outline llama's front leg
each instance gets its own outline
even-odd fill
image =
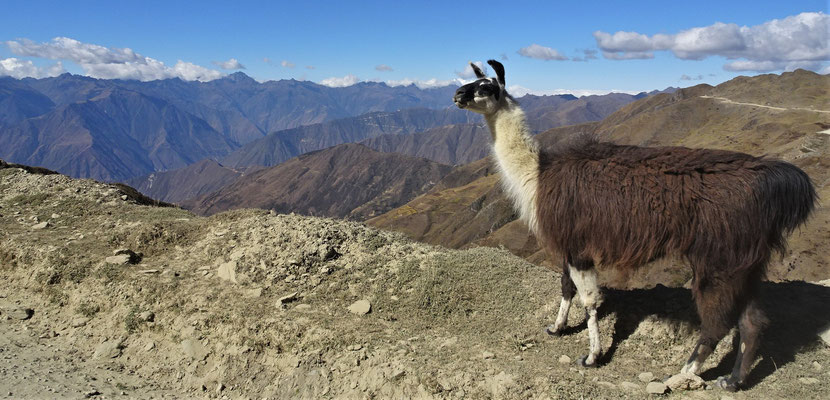
[[[554,324],[546,328],[546,332],[550,335],[560,335],[566,327],[569,312],[573,298],[576,293],[576,287],[569,275],[569,268],[566,264],[563,269],[563,272],[561,280],[561,286],[562,296],[556,320]]]
[[[598,359],[601,353],[601,346],[599,332],[597,310],[602,300],[601,295],[597,281],[596,271],[591,264],[583,265],[577,264],[577,266],[569,266],[571,279],[573,280],[582,302],[586,309],[587,322],[590,346],[588,355],[580,359],[580,364],[584,367],[596,367]]]

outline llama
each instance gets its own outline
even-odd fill
[[[737,359],[730,376],[718,378],[718,386],[734,392],[743,384],[756,355],[762,330],[768,322],[758,305],[757,292],[772,252],[785,250],[785,234],[789,234],[809,217],[818,197],[808,175],[789,163],[730,151],[671,147],[650,148],[603,143],[586,135],[550,151],[541,151],[516,100],[505,91],[504,65],[494,60],[489,62],[497,77],[489,78],[474,64],[470,63],[478,80],[460,87],[453,97],[456,106],[484,115],[492,136],[492,151],[501,173],[503,187],[520,216],[551,257],[558,255],[563,258],[562,297],[555,323],[545,330],[552,335],[562,334],[573,297],[577,292],[586,310],[590,352],[579,360],[582,367],[596,367],[602,350],[596,311],[603,298],[597,283],[597,269],[632,270],[643,264],[670,255],[685,258],[693,272],[692,293],[701,322],[701,335],[682,371],[697,374],[706,359],[729,330],[737,324],[741,338]]]

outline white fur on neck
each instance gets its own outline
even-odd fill
[[[516,104],[508,103],[507,107],[502,107],[495,114],[485,116],[494,139],[492,148],[502,175],[502,184],[506,192],[519,212],[521,218],[535,235],[538,227],[536,208],[536,198],[539,170],[539,157],[538,144],[532,136],[526,122],[524,113]]]

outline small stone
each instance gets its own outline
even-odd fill
[[[152,342],[147,343],[144,347],[144,351],[150,351],[155,348],[155,343],[151,341]]]
[[[181,348],[183,353],[189,357],[197,361],[201,361],[207,358],[208,352],[202,344],[198,340],[186,339],[181,342]]]
[[[106,257],[105,261],[107,264],[122,265],[126,265],[130,263],[130,256],[126,254],[123,254],[119,255]]]
[[[129,198],[128,197],[127,195],[123,195],[119,197],[122,198],[120,199],[125,201]]]
[[[115,358],[121,355],[121,350],[123,342],[123,338],[119,338],[117,339],[109,340],[104,342],[97,346],[95,351],[92,358],[100,359]]]
[[[70,326],[74,328],[77,328],[85,326],[90,320],[90,318],[86,317],[78,317],[74,319],[70,322]]]
[[[362,345],[358,344],[354,345],[351,345],[347,347],[348,350],[353,351],[358,351],[362,349],[363,348]]]
[[[482,354],[483,359],[495,359],[495,354],[491,352],[487,351],[484,351]]]
[[[816,361],[813,361],[812,364],[813,369],[816,371],[821,371],[822,369],[822,365]]]
[[[311,309],[311,305],[307,304],[298,304],[294,309],[298,311],[307,311]]]
[[[31,227],[36,230],[41,230],[50,227],[51,225],[48,221],[44,221],[36,224]]]
[[[237,262],[235,261],[230,261],[220,265],[217,270],[217,276],[222,279],[229,281],[233,283],[238,283],[236,278],[236,274]]]
[[[59,335],[53,330],[47,330],[47,331],[40,335],[39,338],[42,339],[47,339],[56,337]]]
[[[650,394],[664,394],[668,389],[668,388],[664,383],[660,382],[651,382],[646,385],[646,392]]]
[[[638,378],[641,382],[648,383],[654,380],[654,376],[653,373],[649,372],[643,372],[638,375]]]
[[[368,314],[371,310],[371,303],[367,300],[359,300],[349,305],[348,310],[352,313],[358,315],[363,315]]]
[[[61,217],[61,215],[56,213],[53,213],[51,216],[52,219],[57,219]]]
[[[665,384],[671,389],[675,391],[680,390],[694,390],[702,388],[705,386],[705,381],[697,375],[687,372],[675,375],[666,380]]]
[[[638,384],[631,382],[624,381],[620,383],[620,385],[624,390],[631,391],[636,391],[640,390],[640,388],[639,384]]]
[[[610,382],[604,381],[596,381],[597,385],[598,385],[612,389],[616,389],[616,385]]]
[[[558,358],[558,362],[561,364],[568,364],[572,361],[570,357],[566,355],[562,355]]]
[[[807,385],[811,385],[818,384],[819,382],[819,380],[815,378],[811,377],[803,377],[798,380],[803,384]]]
[[[145,311],[138,314],[138,319],[145,322],[153,322],[155,317],[154,313],[150,311]]]
[[[157,269],[147,269],[145,270],[141,270],[137,271],[138,273],[147,274],[156,274],[161,272]],[[178,276],[177,274],[176,276]]]
[[[253,289],[249,289],[245,291],[244,296],[244,297],[249,298],[257,298],[261,297],[263,293],[263,289],[261,288],[255,288]]]
[[[225,385],[221,382],[217,384],[216,391],[217,393],[221,393],[225,388]]]
[[[286,295],[279,298],[278,301],[278,305],[280,306],[284,306],[288,303],[295,301],[297,298],[298,293],[297,292],[293,292],[291,293]]]
[[[8,308],[2,310],[4,314],[13,319],[23,320],[27,320],[33,317],[34,311],[33,309],[24,307],[15,307],[13,308]]]

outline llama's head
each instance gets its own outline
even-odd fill
[[[488,63],[496,73],[497,78],[489,78],[473,63],[470,64],[478,80],[460,87],[456,92],[453,99],[455,104],[460,108],[486,115],[493,114],[506,104],[509,97],[505,89],[504,68],[502,64],[495,60],[489,60]]]

